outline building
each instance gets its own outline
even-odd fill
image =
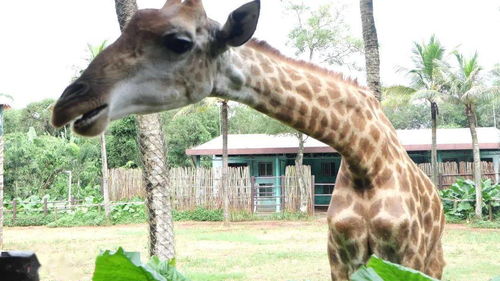
[[[279,186],[279,176],[284,175],[286,166],[293,165],[298,149],[298,141],[295,136],[287,135],[242,134],[240,135],[228,135],[229,166],[235,167],[240,166],[249,166],[251,175],[257,177],[257,184],[264,186],[268,185]],[[311,172],[315,177],[315,183],[323,184],[315,188],[315,194],[324,194],[331,193],[340,164],[340,156],[335,150],[323,143],[310,137],[305,141],[304,156],[304,165],[311,165]],[[437,134],[438,162],[472,162],[472,142],[469,128],[461,128],[459,129],[438,129]],[[431,137],[431,129],[420,129],[418,130],[397,130],[398,137],[412,159],[417,163],[430,163]],[[500,130],[496,128],[477,128],[482,161],[493,162],[494,169],[498,177],[500,170]],[[214,167],[220,167],[222,163],[222,138],[218,137],[210,141],[190,149],[186,150],[186,154],[192,156],[198,164],[202,155],[211,157]],[[328,202],[329,198],[319,196],[315,198],[317,204],[321,205]],[[328,182],[331,185],[323,185]]]

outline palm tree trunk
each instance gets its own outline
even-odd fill
[[[107,220],[109,220],[111,211],[110,208],[109,187],[108,182],[109,176],[108,171],[107,158],[106,145],[105,136],[103,132],[100,137],[101,150],[101,154],[102,182],[102,186],[104,203],[105,215]]]
[[[226,226],[229,225],[230,216],[229,209],[229,202],[228,169],[228,105],[227,100],[223,100],[221,104],[221,126],[223,145],[223,156],[222,179],[222,185],[224,200],[223,212],[224,214],[224,223]]]
[[[299,143],[298,152],[295,161],[297,180],[300,192],[300,205],[299,210],[303,213],[307,212],[308,195],[306,191],[306,187],[303,170],[303,163],[304,145],[305,141],[304,134],[298,131],[297,136]]]
[[[360,0],[360,7],[362,24],[364,45],[365,47],[365,59],[367,74],[367,82],[370,89],[380,102],[382,100],[380,78],[380,63],[377,32],[373,15],[373,4],[372,0]]]
[[[432,173],[431,177],[432,181],[436,187],[439,187],[439,168],[437,158],[437,120],[438,108],[436,103],[435,102],[431,102],[431,109],[432,131],[432,135],[431,156],[431,167]]]
[[[3,231],[4,215],[3,211],[4,207],[4,180],[3,182],[4,168],[3,164],[4,158],[4,146],[3,125],[3,112],[4,110],[3,105],[0,105],[0,249],[4,248],[3,247]]]
[[[147,204],[149,216],[149,229],[150,255],[155,255],[163,259],[171,259],[175,257],[173,223],[171,209],[167,166],[165,156],[165,151],[164,136],[161,130],[161,122],[158,114],[151,114],[137,117],[138,132],[138,141],[140,146],[143,165],[143,179],[147,196]],[[115,0],[116,12],[121,32],[137,10],[137,4],[135,0]]]
[[[481,171],[480,152],[477,134],[476,127],[476,122],[475,109],[473,105],[466,105],[466,113],[468,121],[472,139],[473,149],[473,176],[476,187],[476,201],[475,214],[478,219],[482,219],[482,196],[481,175]]]
[[[163,134],[161,130],[161,125],[158,113],[148,115],[137,115],[138,135],[138,140],[141,152],[143,167],[143,180],[147,196],[147,203],[149,218],[149,231],[150,255],[156,255],[163,259],[171,259],[175,257],[173,222],[171,211],[171,206],[169,190],[168,171],[165,159],[165,147]]]

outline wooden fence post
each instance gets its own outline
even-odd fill
[[[314,216],[315,214],[315,177],[313,174],[311,177],[311,202],[310,215]]]
[[[251,213],[254,213],[255,207],[255,178],[253,175],[251,178],[251,209]]]
[[[46,196],[43,200],[43,212],[46,217],[48,213],[48,204]]]
[[[13,199],[12,204],[12,213],[13,211],[12,220],[12,221],[14,225],[17,217],[17,203],[16,199]]]

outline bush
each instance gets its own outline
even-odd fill
[[[466,201],[459,201],[454,207],[454,202],[447,200],[443,200],[444,211],[448,218],[452,220],[462,220],[469,219],[474,216],[475,204],[475,184],[472,180],[458,179],[451,187],[440,191],[441,198],[461,200],[468,200]],[[494,200],[500,198],[500,184],[492,184],[491,179],[486,180],[482,181],[482,192],[483,202],[482,209],[483,215],[487,215],[489,211],[487,206],[491,206],[493,213],[499,213],[500,201]]]
[[[58,219],[46,225],[49,227],[62,227],[83,226],[100,226],[106,224],[106,220],[103,212],[101,212],[94,210],[88,211],[79,210],[67,213]]]
[[[195,210],[181,211],[173,211],[173,220],[176,221],[223,221],[223,210],[219,209],[212,210],[203,208],[196,208]]]
[[[26,213],[17,213],[15,222],[11,213],[5,214],[4,221],[4,225],[8,227],[12,227],[16,226],[20,227],[31,226],[41,226],[46,225],[51,222],[55,220],[56,218],[54,214],[50,214],[46,216],[42,213],[36,212],[30,212]]]

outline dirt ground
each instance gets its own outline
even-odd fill
[[[324,218],[314,221],[291,222],[277,221],[232,223],[228,229],[218,223],[184,222],[175,224],[177,261],[178,269],[193,280],[213,281],[226,280],[328,280],[328,260],[326,254],[326,238],[327,228]],[[41,272],[41,280],[68,281],[82,281],[91,279],[95,258],[100,250],[111,249],[121,246],[130,251],[140,251],[145,259],[147,251],[147,225],[119,225],[121,226],[99,227],[53,228],[39,227],[6,228],[4,236],[6,249],[31,250],[36,252],[42,265]],[[500,275],[500,230],[474,229],[464,225],[451,224],[446,227],[443,241],[447,265],[444,280],[488,280],[492,277]]]

